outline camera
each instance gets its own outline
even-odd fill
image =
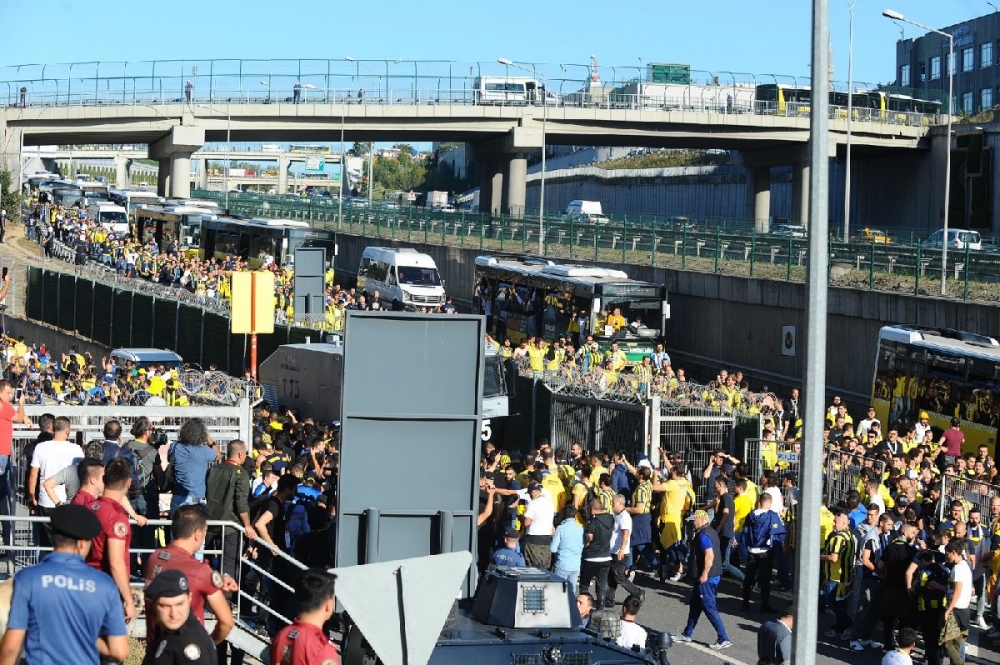
[[[160,428],[155,428],[150,437],[150,445],[157,447],[168,444],[169,440],[168,433]]]

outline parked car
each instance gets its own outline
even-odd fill
[[[796,225],[780,224],[772,227],[769,232],[772,235],[796,238],[804,238],[808,237],[808,228],[802,225]]]
[[[432,211],[436,213],[456,213],[456,208],[451,204],[440,204],[433,207]]]
[[[886,232],[878,229],[863,228],[858,235],[857,241],[859,242],[879,244],[891,244],[893,241]]]
[[[971,250],[981,250],[983,247],[982,239],[979,232],[960,229],[948,229],[948,247],[951,249],[958,249],[963,250],[967,247]],[[944,229],[939,229],[930,236],[922,243],[922,247],[927,248],[940,248],[942,244],[942,239],[944,236]]]

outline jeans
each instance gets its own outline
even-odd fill
[[[736,566],[730,563],[730,559],[733,548],[732,545],[732,538],[724,538],[721,544],[723,567],[724,572],[728,572],[734,578],[742,582],[745,578],[744,573]]]
[[[973,589],[977,596],[976,612],[974,616],[977,622],[983,619],[985,611],[986,597],[986,576],[984,575],[973,580]]]
[[[836,618],[834,629],[838,632],[844,632],[850,625],[850,621],[847,611],[847,598],[837,600],[837,590],[839,586],[839,582],[833,581],[827,581],[824,587],[823,596],[827,607],[833,610]]]
[[[171,520],[176,509],[183,505],[200,504],[205,503],[204,497],[198,497],[186,495],[176,494],[172,496],[170,507]]]
[[[710,577],[707,582],[701,583],[697,581],[692,589],[689,605],[689,613],[687,623],[682,635],[692,638],[695,627],[703,611],[718,634],[718,642],[728,641],[729,639],[721,617],[717,608],[717,588],[719,581],[719,577]]]
[[[877,613],[874,611],[877,607],[879,583],[877,579],[864,579],[860,572],[854,582],[854,589],[857,602],[853,612],[853,623],[851,629],[853,636],[862,640],[870,640],[874,626],[877,622]]]
[[[583,560],[581,564],[580,581],[579,591],[589,591],[591,581],[596,581],[596,608],[600,610],[600,604],[607,594],[608,586],[608,576],[611,564],[611,560],[601,561],[593,561]]]
[[[573,595],[578,595],[579,582],[580,574],[580,570],[572,571],[566,570],[556,566],[553,571],[556,576],[568,581]]]

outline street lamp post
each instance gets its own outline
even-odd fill
[[[847,0],[850,13],[849,34],[848,88],[847,93],[847,118],[845,152],[845,191],[843,237],[844,243],[849,242],[851,204],[852,152],[851,147],[853,112],[853,45],[854,23],[854,12],[857,0]]]
[[[904,22],[947,38],[949,42],[949,55],[948,64],[949,84],[947,118],[946,162],[945,179],[942,245],[941,270],[941,295],[947,295],[947,265],[948,243],[951,166],[952,107],[953,103],[955,62],[954,43],[954,37],[950,34],[906,18],[900,13],[890,9],[883,10],[883,16],[895,21]]]
[[[542,146],[539,203],[539,231],[538,252],[539,256],[544,256],[545,221],[545,190],[546,168],[546,140],[547,118],[547,98],[548,92],[547,77],[534,69],[516,64],[512,60],[505,58],[498,58],[497,62],[507,67],[514,67],[530,73],[543,80],[544,89],[541,96],[543,108],[542,131]]]
[[[308,91],[317,89],[316,85],[310,83],[302,84],[302,86],[305,90],[303,100],[307,103],[308,95]]]

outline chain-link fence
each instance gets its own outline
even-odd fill
[[[994,485],[984,481],[947,474],[942,477],[942,493],[938,508],[938,520],[945,520],[952,502],[957,500],[963,503],[963,519],[968,519],[968,513],[971,508],[975,507],[979,509],[984,519],[988,520],[991,514],[990,505],[992,497],[1000,496],[1000,486]]]

